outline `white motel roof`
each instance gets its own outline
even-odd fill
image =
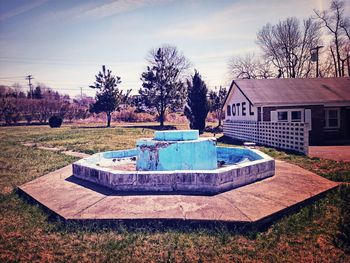
[[[253,105],[274,105],[295,104],[299,105],[304,104],[318,104],[345,103],[350,105],[350,77],[341,77],[337,78],[314,78],[264,79],[249,79],[233,80],[228,96],[230,94],[233,87],[236,86]]]

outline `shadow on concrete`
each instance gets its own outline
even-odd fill
[[[217,142],[228,144],[237,145],[243,145],[243,141],[235,139],[232,138],[224,135],[222,136],[218,138],[217,137]]]

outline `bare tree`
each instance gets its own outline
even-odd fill
[[[275,25],[267,24],[257,33],[257,44],[259,45],[263,52],[264,57],[271,62],[277,68],[281,75],[281,77],[293,78],[298,77],[307,77],[310,75],[311,67],[310,56],[311,58],[310,49],[320,44],[320,27],[319,23],[311,18],[305,19],[301,27],[298,19],[294,17],[291,17],[279,22]]]
[[[165,65],[170,66],[170,65],[178,70],[178,77],[181,78],[190,76],[188,69],[190,68],[192,64],[175,46],[164,44],[159,48],[151,49],[148,53],[146,59],[150,66],[159,66],[160,61],[158,61],[155,59],[158,54],[159,50],[161,51],[162,59]]]
[[[190,63],[182,53],[178,51],[176,47],[167,45],[163,45],[162,47],[150,51],[147,58],[149,65],[146,71],[142,73],[141,78],[143,84],[139,91],[141,98],[141,103],[151,109],[156,109],[159,117],[160,126],[164,126],[165,114],[168,109],[177,109],[182,108],[185,97],[185,87],[184,83],[187,72],[190,66]]]
[[[333,77],[334,75],[334,65],[336,65],[334,52],[332,47],[330,46],[323,49],[322,50],[319,55],[319,76],[322,77]]]
[[[235,78],[249,79],[264,78],[270,78],[274,76],[272,72],[271,65],[267,60],[263,62],[261,57],[253,53],[248,53],[244,55],[231,57],[228,63],[229,73]]]
[[[331,48],[331,53],[333,57],[334,63],[335,76],[344,76],[345,66],[345,61],[349,61],[349,56],[348,51],[346,47],[348,44],[350,39],[349,34],[349,18],[345,16],[345,2],[338,0],[332,0],[331,4],[329,9],[321,11],[315,10],[314,11],[316,15],[322,23],[325,28],[327,29],[329,34],[333,36]]]
[[[343,18],[340,24],[340,26],[343,30],[349,41],[350,39],[350,18],[348,17],[344,17],[346,18]]]

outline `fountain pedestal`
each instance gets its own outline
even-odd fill
[[[153,139],[142,139],[138,140],[136,145],[139,153],[136,164],[137,171],[159,171],[182,170],[211,170],[217,168],[217,157],[216,138],[199,138],[198,130],[182,130],[178,131],[156,131]]]

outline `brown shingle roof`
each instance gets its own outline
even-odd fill
[[[277,79],[251,79],[235,80],[234,82],[243,93],[251,102],[253,104],[302,104],[311,104],[318,103],[322,104],[326,103],[345,102],[350,102],[350,77],[342,78],[321,78]]]

